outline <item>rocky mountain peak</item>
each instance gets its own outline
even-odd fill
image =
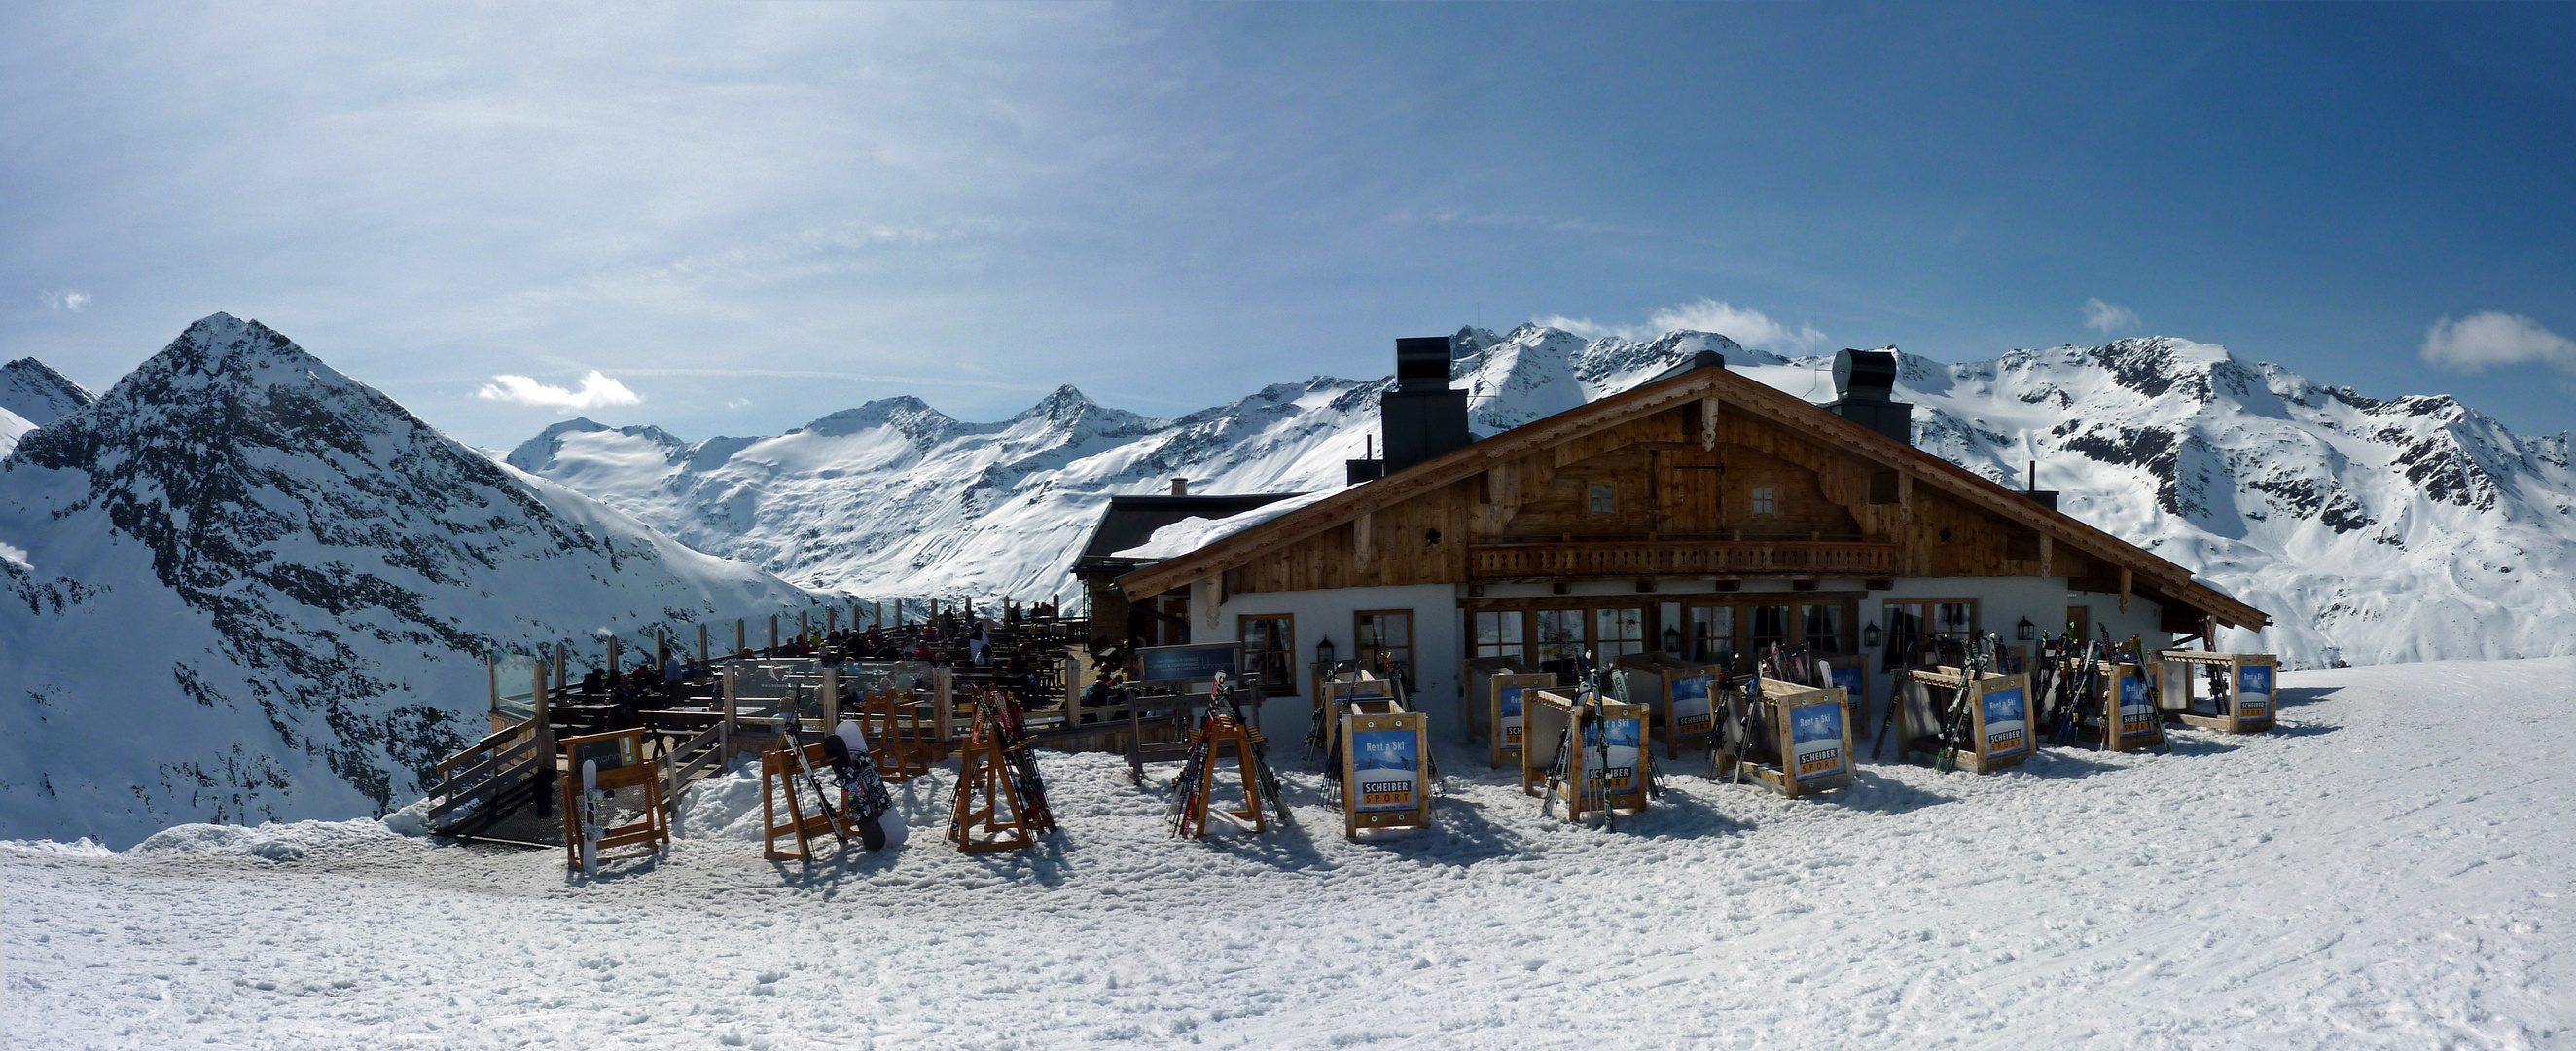
[[[16,359],[0,367],[0,408],[36,426],[44,426],[97,400],[93,393],[35,358]]]

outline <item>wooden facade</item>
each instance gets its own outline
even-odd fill
[[[2076,588],[2143,596],[2164,610],[2167,631],[2198,631],[2204,617],[2231,626],[2262,627],[2263,613],[2193,580],[2185,569],[1946,462],[1722,368],[1705,368],[1569,410],[1295,511],[1193,552],[1127,573],[1118,583],[1131,601],[1213,580],[1218,596],[1425,584],[1636,580],[1642,589],[1662,580],[2064,577]]]

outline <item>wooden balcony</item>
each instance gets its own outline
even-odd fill
[[[1897,575],[1901,561],[1898,545],[1892,542],[1836,541],[1703,540],[1699,541],[1585,541],[1471,546],[1469,554],[1470,579],[1477,582],[1586,578],[1723,577],[1729,576],[1886,577]]]

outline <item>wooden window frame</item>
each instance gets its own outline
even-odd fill
[[[1360,667],[1374,669],[1368,655],[1371,649],[1382,651],[1401,651],[1408,687],[1413,680],[1419,633],[1419,619],[1411,608],[1353,610],[1352,636],[1354,650],[1353,659],[1361,662]],[[1365,637],[1359,628],[1363,617],[1401,615],[1407,618],[1407,643],[1402,647],[1370,646],[1361,640]]]
[[[1616,484],[1595,482],[1587,484],[1587,510],[1590,515],[1617,515]]]
[[[1519,662],[1531,662],[1532,637],[1530,610],[1526,608],[1497,608],[1466,610],[1468,633],[1467,643],[1470,659],[1494,657],[1509,657]],[[1519,637],[1517,642],[1484,643],[1477,636],[1478,626],[1476,618],[1488,615],[1496,616],[1499,624],[1505,616],[1518,622],[1520,630],[1514,633]],[[1489,645],[1497,649],[1509,648],[1519,652],[1511,654],[1482,652]]]
[[[1240,614],[1237,618],[1237,641],[1244,646],[1244,656],[1247,664],[1254,664],[1258,658],[1246,633],[1246,623],[1252,621],[1286,621],[1286,646],[1281,647],[1286,669],[1284,690],[1274,688],[1276,681],[1263,678],[1263,669],[1255,668],[1247,670],[1247,675],[1269,696],[1297,696],[1300,692],[1297,687],[1297,672],[1300,663],[1296,649],[1297,639],[1293,613],[1273,613],[1269,614]]]
[[[1771,485],[1756,485],[1749,487],[1748,500],[1748,514],[1758,516],[1777,516],[1778,487]]]

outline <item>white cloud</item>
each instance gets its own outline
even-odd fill
[[[1590,338],[1609,336],[1632,340],[1651,340],[1678,328],[1722,334],[1744,346],[1788,356],[1812,354],[1825,344],[1827,336],[1811,324],[1801,324],[1793,328],[1758,311],[1702,297],[1696,301],[1655,310],[1644,325],[1602,325],[1587,319],[1552,316],[1536,319],[1536,323]]]
[[[44,297],[50,310],[78,312],[84,309],[92,300],[91,294],[74,289],[46,293]]]
[[[2445,316],[2429,328],[2419,353],[2427,362],[2474,371],[2493,365],[2542,362],[2576,374],[2576,342],[2549,330],[2530,317],[2486,310],[2455,321]]]
[[[598,407],[639,404],[643,399],[619,382],[594,369],[582,378],[578,391],[541,383],[529,377],[516,375],[495,375],[492,381],[478,390],[475,395],[482,399],[573,410],[587,410]]]
[[[2134,328],[2139,325],[2139,319],[2135,312],[2124,306],[2107,302],[2096,297],[2087,299],[2081,307],[2086,326],[2107,334],[2123,329]]]

